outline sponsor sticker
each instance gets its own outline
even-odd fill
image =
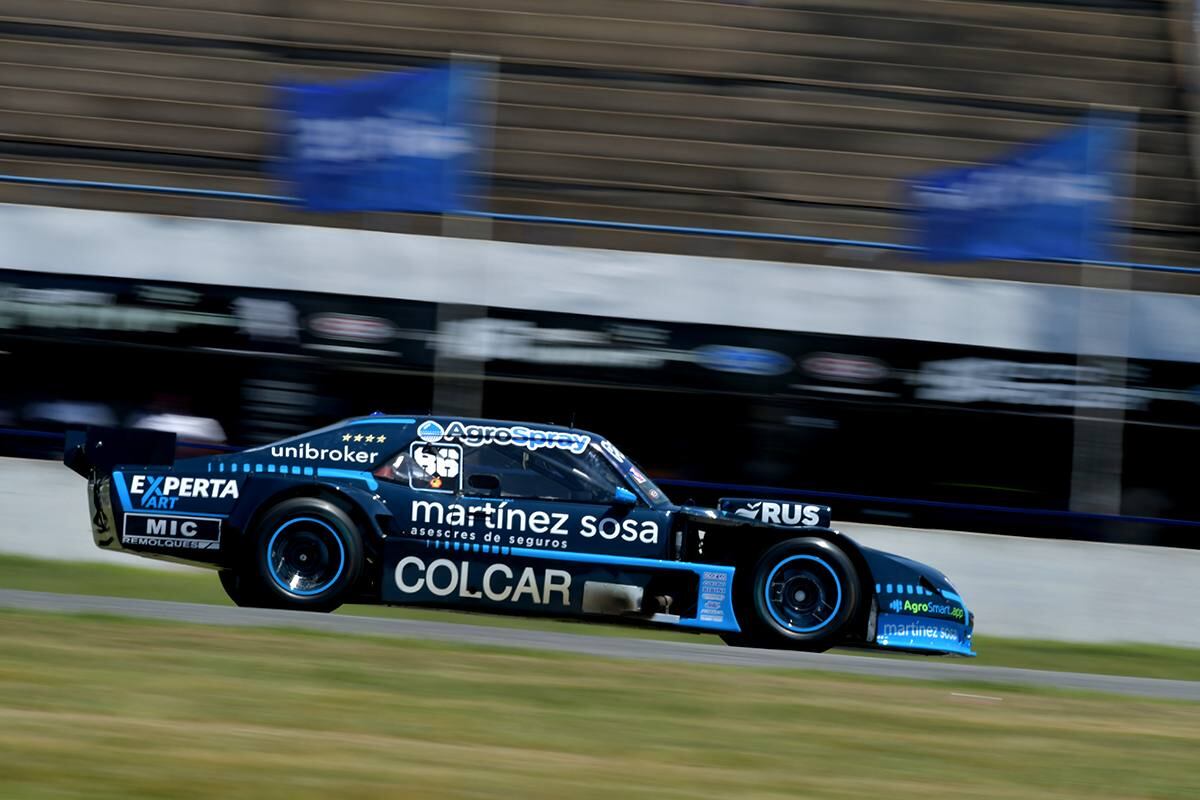
[[[627,516],[617,517],[600,514],[575,514],[562,511],[530,508],[520,503],[462,500],[447,503],[436,499],[413,499],[410,505],[410,524],[406,531],[409,536],[427,539],[548,549],[567,549],[572,536],[597,541],[635,543],[646,545],[658,544],[660,537],[659,520]]]
[[[589,435],[572,431],[552,431],[526,427],[521,425],[503,426],[480,424],[469,424],[456,420],[444,427],[435,421],[427,420],[418,427],[418,436],[421,440],[432,443],[451,442],[473,447],[494,444],[498,445],[522,447],[531,450],[546,448],[564,449],[576,454],[584,453],[592,439]]]
[[[462,449],[459,445],[437,444],[421,441],[414,441],[410,447],[409,455],[416,468],[409,467],[410,486],[415,489],[453,492],[461,489],[462,473]]]
[[[484,564],[467,560],[456,561],[444,558],[435,559],[428,562],[417,556],[410,555],[400,559],[394,571],[394,582],[400,592],[407,595],[430,594],[437,598],[483,599],[492,602],[563,608],[571,608],[572,575],[565,570],[549,568],[541,569],[530,566],[515,568],[503,562]]]
[[[962,628],[947,621],[941,621],[934,619],[918,619],[887,614],[881,614],[879,620],[876,640],[878,644],[885,646],[900,647],[951,648],[955,645],[960,645],[965,641]]]
[[[619,464],[623,466],[626,462],[626,458],[612,443],[605,439],[600,439],[599,446]]]
[[[899,614],[922,615],[933,615],[947,617],[962,622],[965,618],[965,611],[959,606],[934,600],[924,601],[917,601],[895,598],[886,605],[893,612]]]
[[[147,514],[126,513],[123,520],[122,543],[131,546],[186,550],[219,550],[221,519],[177,516],[159,516]]]
[[[420,425],[417,430],[418,437],[423,441],[434,443],[440,442],[445,434],[445,431],[441,424],[433,420],[427,420]]]
[[[824,507],[817,505],[763,501],[747,502],[742,508],[735,508],[732,512],[734,516],[755,520],[768,524],[808,527],[822,525],[821,513]]]
[[[236,479],[179,477],[172,475],[138,475],[133,476],[130,483],[130,494],[137,506],[143,508],[174,509],[180,498],[229,499],[237,499],[239,495],[239,485]]]
[[[386,436],[343,434],[342,441],[348,443],[339,448],[318,448],[306,442],[295,445],[281,446],[272,446],[269,451],[273,458],[319,462],[331,462],[367,465],[373,463],[380,455],[378,451],[357,449],[351,446],[362,442],[374,443],[386,441]]]

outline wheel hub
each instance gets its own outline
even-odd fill
[[[836,616],[842,604],[841,584],[836,573],[830,565],[817,556],[795,555],[783,559],[771,570],[764,588],[766,609],[774,621],[789,631],[797,633],[815,633],[830,623]]]
[[[342,574],[345,566],[345,550],[340,538],[331,526],[322,520],[306,517],[291,520],[280,526],[271,537],[267,547],[267,564],[272,580],[288,593],[303,596],[319,594],[332,586]]]

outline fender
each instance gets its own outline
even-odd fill
[[[327,495],[344,498],[351,510],[368,527],[361,532],[369,538],[378,539],[385,538],[385,527],[380,524],[380,518],[388,519],[392,517],[391,509],[375,494],[365,489],[343,483],[336,479],[320,479],[298,484],[293,480],[257,475],[247,481],[247,486],[242,499],[229,516],[229,525],[241,532],[252,529],[256,519],[276,504],[291,497]]]

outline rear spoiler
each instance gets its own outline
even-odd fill
[[[115,466],[136,466],[173,465],[175,460],[176,433],[150,430],[91,426],[84,430],[71,430],[66,433],[63,461],[65,465],[82,476],[90,478],[96,472],[111,472]]]

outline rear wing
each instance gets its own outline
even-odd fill
[[[136,466],[173,465],[175,461],[176,433],[137,429],[93,426],[83,430],[70,430],[66,434],[63,460],[66,466],[81,475],[90,478],[94,474],[111,472],[115,466]]]

